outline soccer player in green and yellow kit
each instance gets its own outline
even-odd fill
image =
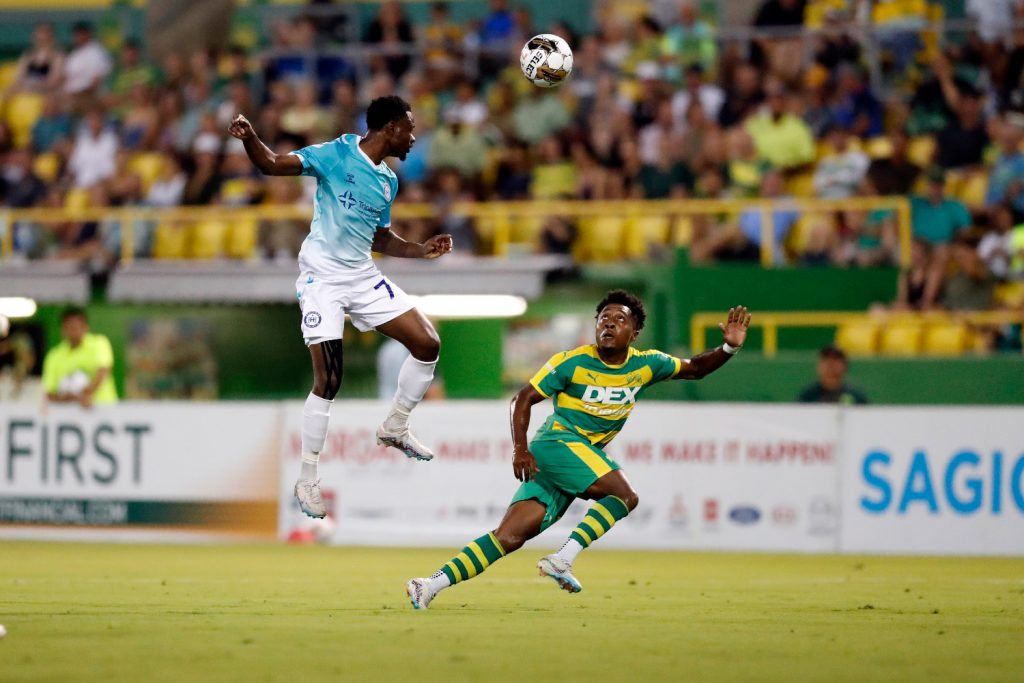
[[[494,562],[517,549],[557,521],[576,497],[595,502],[558,552],[542,558],[537,565],[541,574],[551,577],[566,591],[577,593],[583,588],[571,571],[576,556],[637,507],[639,497],[618,465],[602,449],[621,431],[636,401],[647,386],[668,379],[700,379],[724,365],[744,344],[751,316],[743,306],[730,309],[726,323],[720,325],[724,339],[722,346],[689,359],[679,359],[656,350],[640,351],[630,346],[644,326],[646,315],[642,302],[635,295],[619,290],[608,293],[597,306],[595,343],[554,355],[511,401],[511,427],[514,447],[513,472],[521,483],[502,521],[495,530],[472,541],[430,578],[415,578],[405,586],[413,607],[425,610],[440,590],[474,577]],[[555,411],[529,443],[527,436],[532,406],[547,398],[553,398]]]

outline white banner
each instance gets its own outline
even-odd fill
[[[5,406],[0,411],[2,469],[0,473],[0,525],[40,524],[121,528],[143,525],[165,529],[245,531],[266,523],[276,501],[280,405],[276,404],[222,403],[131,403],[85,410],[76,406],[51,406],[43,410],[26,404]]]
[[[835,551],[838,523],[837,409],[826,407],[782,407],[649,403],[637,408],[623,432],[607,450],[623,467],[642,500],[638,509],[602,540],[601,547],[691,548]],[[410,461],[397,451],[376,446],[373,433],[389,408],[385,403],[336,402],[332,413],[331,432],[319,465],[322,487],[335,521],[331,540],[337,543],[414,545],[459,544],[497,526],[518,484],[512,475],[507,403],[501,402],[465,402],[423,403],[413,415],[412,425],[418,437],[436,450],[436,459],[427,463]],[[286,538],[310,528],[292,497],[300,457],[301,404],[292,404],[286,417],[280,532]],[[560,543],[583,515],[589,504],[578,500],[558,523],[541,538],[548,546]],[[549,402],[535,406],[532,424],[535,430],[551,410]]]
[[[843,514],[841,546],[844,551],[898,553],[1024,555],[1024,408],[891,408],[873,407],[847,410],[843,415]]]

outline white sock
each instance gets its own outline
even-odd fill
[[[433,575],[430,578],[428,586],[432,594],[436,594],[445,588],[449,587],[451,584],[450,580],[444,572],[439,570]]]
[[[321,398],[310,392],[304,404],[301,439],[302,445],[302,459],[299,480],[314,480],[317,476],[317,466],[320,453],[323,449],[327,436],[330,412],[333,401]]]
[[[433,379],[437,360],[426,362],[420,361],[410,356],[404,361],[400,370],[398,380],[398,386],[392,408],[385,422],[385,429],[391,433],[402,433],[408,428],[408,418],[411,411],[421,402]]]
[[[563,559],[572,564],[580,552],[585,548],[577,541],[575,539],[569,538],[562,547],[555,555]]]

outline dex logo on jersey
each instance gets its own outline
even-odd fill
[[[606,405],[622,405],[635,403],[637,394],[642,387],[611,387],[589,386],[589,384],[584,392],[582,400],[588,403],[596,403]]]

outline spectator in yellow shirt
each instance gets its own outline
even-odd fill
[[[112,375],[113,353],[109,340],[103,335],[91,334],[85,312],[81,308],[71,307],[63,312],[61,327],[63,341],[46,354],[43,366],[43,384],[49,400],[58,403],[78,403],[84,407],[116,403],[118,399]]]
[[[809,164],[815,157],[815,143],[810,129],[801,118],[787,111],[785,88],[780,82],[768,83],[765,89],[766,101],[764,110],[747,121],[745,128],[753,139],[759,156],[769,162],[774,168],[787,171]]]

